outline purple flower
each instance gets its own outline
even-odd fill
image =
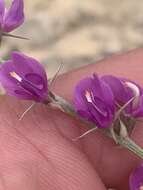
[[[142,164],[138,166],[131,174],[129,178],[129,182],[130,190],[143,190],[143,164]]]
[[[93,77],[89,77],[82,80],[78,83],[75,89],[75,99],[74,97],[75,108],[77,112],[80,116],[85,118],[90,121],[94,122],[97,126],[97,127],[104,128],[109,127],[111,124],[113,120],[115,112],[114,99],[114,97],[111,89],[109,85],[101,78],[94,74]]]
[[[45,100],[47,96],[48,90],[47,78],[46,73],[43,67],[39,62],[34,59],[23,54],[18,52],[13,52],[11,56],[11,60],[6,61],[1,65],[0,70],[0,80],[2,85],[6,91],[8,95],[14,96],[21,99],[33,100],[39,102],[41,102]]]
[[[139,85],[134,82],[127,79],[120,78],[109,75],[106,75],[101,78],[111,87],[111,88],[114,95],[116,101],[116,105],[121,107],[131,100],[133,98],[134,98],[133,101],[128,104],[124,111],[125,111],[125,113],[134,117],[142,117],[143,115],[143,90]]]
[[[5,2],[4,0],[0,0],[0,30],[3,32],[10,32],[19,26],[24,22],[24,15],[23,10],[24,5],[23,0],[13,0],[13,1],[9,9],[7,10],[5,7]]]

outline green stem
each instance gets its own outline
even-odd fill
[[[92,123],[79,116],[72,105],[67,101],[63,98],[54,94],[53,92],[49,91],[49,94],[48,101],[44,102],[45,104],[49,104],[49,102],[53,102],[51,103],[54,104],[55,107],[59,108],[64,112],[73,117],[81,122],[85,125],[85,124],[89,126],[91,127],[89,128],[95,128],[95,124]]]
[[[118,141],[118,143],[132,152],[142,159],[143,159],[143,149],[132,140],[128,137],[127,138],[117,137]]]
[[[56,95],[52,92],[50,90],[48,99],[50,99],[50,100],[55,106],[60,107],[60,108],[63,112],[67,113],[72,116],[77,117],[77,115],[72,105],[67,101],[61,97]]]

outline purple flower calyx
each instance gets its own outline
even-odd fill
[[[17,81],[21,82],[22,80],[22,79],[16,72],[12,71],[11,73],[10,71],[10,76],[16,79]]]

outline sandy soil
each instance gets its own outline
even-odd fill
[[[95,62],[100,59],[115,53],[129,50],[143,45],[143,0],[134,0],[25,0],[25,8],[26,20],[23,26],[12,33],[30,37],[29,41],[16,40],[12,39],[6,39],[1,50],[1,54],[8,56],[10,51],[13,49],[20,50],[35,57],[48,66],[48,70],[49,76],[52,76],[61,61],[64,63],[64,67],[63,71],[65,71],[87,64]]]

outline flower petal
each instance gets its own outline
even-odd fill
[[[136,109],[134,110],[132,110],[132,115],[135,117],[143,117],[143,95],[141,95],[141,97],[139,99],[139,103]]]
[[[11,77],[10,77],[9,73],[13,71],[13,69],[16,69],[13,66],[13,65],[12,61],[9,61],[5,62],[5,63],[1,65],[0,70],[0,80],[2,85],[6,91],[8,95],[15,96],[23,99],[24,96],[24,99],[32,99],[32,96],[17,84],[17,81]],[[20,92],[23,91],[21,94],[16,92]]]
[[[19,26],[24,22],[24,5],[23,0],[13,0],[11,7],[9,8],[5,14],[4,18],[3,27],[3,31],[6,32],[10,32]]]
[[[29,77],[31,76],[27,76],[27,73],[36,73],[40,76],[41,76],[44,81],[43,88],[45,90],[47,90],[47,76],[43,66],[36,60],[19,52],[12,52],[12,56],[11,56],[13,61],[14,71],[18,73],[20,76],[24,78],[25,76]]]
[[[85,91],[89,91],[92,85],[92,78],[88,77],[80,81],[76,87],[75,86],[75,91],[74,96],[75,94],[74,98],[75,108],[78,110],[82,110],[83,112],[83,110],[87,111],[87,108],[85,104],[86,99],[85,96]]]
[[[93,83],[94,95],[98,96],[96,97],[102,97],[104,99],[104,103],[105,102],[109,105],[111,104],[112,106],[114,99],[114,97],[111,89],[109,85],[104,82],[105,81],[101,79],[103,78],[100,78],[96,75],[94,73],[93,77],[94,85]]]
[[[35,99],[32,93],[31,95],[29,92],[22,88],[14,86],[16,87],[12,90],[11,91],[8,87],[7,90],[7,94],[11,96],[15,96],[17,98],[25,100],[32,100],[39,101],[39,99],[35,97]]]
[[[132,96],[131,89],[130,91],[128,87],[127,89],[120,79],[111,75],[106,75],[101,78],[111,87],[111,88],[115,97],[117,102],[120,104],[120,103],[123,104],[130,100],[130,99]]]
[[[131,174],[129,180],[130,190],[141,190],[143,187],[143,164],[142,164],[136,168]]]

